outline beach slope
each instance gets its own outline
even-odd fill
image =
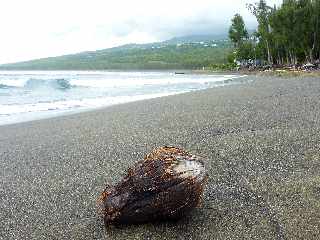
[[[73,115],[0,127],[0,239],[245,239],[318,239],[320,226],[320,110],[320,79],[306,77],[284,78],[249,76],[250,83],[216,88],[184,94],[130,103]],[[102,219],[97,212],[97,199],[107,183],[114,184],[125,174],[126,169],[153,149],[164,145],[174,145],[205,157],[209,178],[201,205],[187,217],[177,222],[164,222],[139,225],[105,228]]]

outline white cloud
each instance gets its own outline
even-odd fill
[[[17,0],[0,0],[0,29],[1,33],[0,44],[0,63],[12,62],[36,58],[59,55],[89,50],[100,49],[133,42],[140,43],[161,40],[176,36],[188,34],[209,34],[224,30],[228,27],[230,19],[235,13],[240,12],[251,26],[254,24],[254,19],[246,9],[245,4],[249,1],[241,0],[237,1],[227,0],[222,1],[214,0],[192,0],[188,1],[176,0],[163,0],[159,1],[145,0],[119,0],[115,1],[99,0]],[[279,2],[281,0],[273,0],[268,3]]]

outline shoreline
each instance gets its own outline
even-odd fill
[[[80,114],[86,112],[104,110],[102,109],[108,108],[114,106],[125,104],[133,102],[138,102],[147,100],[151,99],[155,99],[164,97],[177,95],[186,93],[188,92],[183,92],[181,93],[177,93],[165,94],[161,96],[154,96],[149,98],[145,98],[132,101],[126,101],[118,103],[103,106],[90,108],[74,109],[61,112],[54,112],[50,110],[45,112],[43,112],[43,116],[39,117],[40,116],[35,117],[31,117],[27,120],[20,121],[18,120],[13,122],[5,123],[1,123],[0,121],[0,127],[3,126],[13,125],[23,123],[45,120],[53,118],[56,118],[68,116],[76,114]]]
[[[320,123],[319,78],[306,77],[282,78],[259,76],[247,76],[253,81],[248,84],[232,85],[165,97],[111,106],[107,108],[65,116],[10,125],[0,126],[0,178],[2,182],[0,189],[0,236],[9,239],[157,239],[317,239],[320,227],[319,185],[320,181]],[[188,216],[177,222],[164,222],[104,229],[102,218],[97,213],[97,199],[107,183],[114,184],[123,176],[127,168],[155,148],[164,145],[171,145],[183,148],[192,153],[207,157],[206,166],[209,177],[201,205]]]
[[[115,103],[111,103],[99,106],[83,107],[75,108],[66,110],[50,110],[34,112],[30,112],[14,114],[6,116],[1,116],[0,120],[0,126],[4,126],[32,121],[42,120],[47,119],[54,118],[62,116],[67,116],[84,112],[92,111],[97,110],[101,110],[108,107],[133,102],[142,101],[150,99],[165,97],[175,95],[183,94],[191,92],[205,90],[203,89],[197,89],[199,90],[194,90],[175,92],[160,93],[139,95],[131,97],[127,96],[123,96],[117,100],[115,100]],[[238,74],[228,75],[222,73],[212,73],[216,76],[220,75],[225,76],[226,79],[215,82],[213,86],[208,88],[224,87],[222,86],[242,84],[246,80],[241,80],[247,76]],[[186,75],[192,75],[196,73],[189,72],[191,73],[186,73]],[[209,76],[211,74],[204,74]],[[230,78],[226,77],[230,76]],[[102,99],[101,98],[96,99]]]

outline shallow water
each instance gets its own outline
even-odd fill
[[[71,112],[75,112],[123,103],[152,98],[176,94],[230,84],[236,83],[239,76],[233,75],[219,75],[174,74],[173,72],[131,72],[98,71],[0,71],[0,125],[51,117]]]

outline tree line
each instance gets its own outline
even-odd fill
[[[235,49],[235,58],[243,60],[254,59],[258,59],[268,64],[285,65],[294,65],[306,63],[319,63],[320,55],[320,0],[284,0],[280,6],[268,6],[265,0],[261,0],[257,3],[247,5],[248,10],[256,17],[258,24],[256,31],[249,35],[241,15],[237,14],[233,17],[229,32],[229,39],[233,42]]]

